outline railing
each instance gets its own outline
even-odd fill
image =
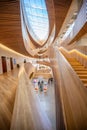
[[[78,61],[85,67],[87,67],[87,55],[84,54],[80,52],[75,49],[71,50],[72,51],[67,51],[67,50],[61,47],[60,50],[66,57],[70,58],[74,58]]]
[[[21,66],[19,74],[19,84],[17,89],[15,102],[14,107],[12,120],[11,125],[11,129],[9,130],[53,130],[50,122],[47,116],[42,107],[38,98],[35,94],[33,90],[32,85],[28,77],[29,77],[32,71],[30,71],[34,69],[33,68],[30,64],[30,62],[28,66],[28,64],[27,62],[27,67],[26,64],[24,67],[24,65]],[[25,67],[26,66],[26,70],[25,72]]]
[[[65,125],[65,129],[70,130],[86,130],[87,128],[87,90],[83,85],[79,78],[73,70],[72,68],[64,57],[58,50],[58,48],[54,48],[53,50],[52,47],[49,53],[50,58],[53,71],[53,74],[57,84],[55,90],[56,88],[56,103],[58,99],[61,103],[60,104],[61,106],[57,106],[56,108],[58,109],[56,111],[60,110],[57,108],[62,106],[62,107],[62,111],[59,112],[63,112],[63,116]],[[59,121],[58,125],[62,126],[63,121]],[[60,113],[58,118],[61,120]],[[60,96],[60,101],[59,99]],[[52,52],[54,53],[51,53]]]

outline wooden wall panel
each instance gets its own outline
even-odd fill
[[[19,1],[14,0],[10,1],[8,0],[9,1],[5,0],[7,1],[0,1],[0,43],[1,43],[10,48],[18,52],[23,54],[28,55],[28,54],[24,46],[23,40],[22,37],[21,27],[20,12],[20,5]]]

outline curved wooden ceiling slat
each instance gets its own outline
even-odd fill
[[[55,19],[54,12],[54,8],[52,0],[48,0],[50,1],[46,0],[47,10],[48,10],[49,24],[50,24],[49,27],[49,34],[47,39],[44,44],[40,44],[39,42],[39,44],[34,40],[30,34],[30,31],[29,33],[28,28],[27,30],[29,37],[31,41],[35,47],[36,48],[40,47],[38,48],[40,48],[44,46],[47,42],[51,34],[54,24],[54,17]],[[25,23],[26,24],[25,20],[24,14],[25,15],[22,7],[21,6],[23,17],[23,19]],[[26,27],[27,29],[27,26],[29,25],[26,25]]]
[[[55,21],[56,29],[56,33],[55,38],[57,36],[61,28],[63,23],[68,11],[71,4],[72,0],[53,0],[54,2],[55,16]]]
[[[19,1],[9,1],[5,0],[7,1],[0,1],[0,43],[1,43],[10,48],[22,54],[29,56],[29,55],[26,50],[23,43],[21,28],[20,12],[20,8],[19,4],[20,5]]]
[[[0,43],[1,43],[14,50],[20,53],[25,55],[29,55],[26,50],[24,46],[22,35],[21,27],[20,10],[20,0],[0,0]],[[51,34],[54,24],[55,21],[56,29],[56,36],[57,36],[60,29],[62,25],[68,10],[72,0],[46,0],[46,3],[49,17],[50,23],[50,34]],[[55,15],[54,12],[54,8],[55,10]],[[53,4],[54,2],[54,6]]]

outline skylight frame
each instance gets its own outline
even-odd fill
[[[30,1],[31,4],[32,0],[22,0],[23,1],[22,5],[24,5],[24,13],[26,16],[27,21],[28,25],[28,29],[30,33],[34,40],[39,42],[41,40],[45,42],[49,34],[49,21],[48,14],[47,12],[46,14],[47,10],[46,8],[43,8],[39,6],[37,7],[34,5],[33,5],[29,7],[30,6],[26,6],[30,8],[29,9],[33,8],[34,9],[38,9],[44,11],[46,9],[46,12],[44,12],[44,13],[43,17],[40,13],[40,15],[36,14],[38,15],[32,14],[30,11],[28,15],[27,16],[28,11],[26,11],[26,7],[25,7],[24,3],[28,3],[26,2]],[[39,25],[37,28],[33,26],[35,21],[36,22],[37,22],[38,19],[38,21],[37,25],[38,25],[42,24],[41,25],[40,27]],[[40,38],[39,35],[41,35],[42,32],[43,36],[44,34],[43,38]],[[41,26],[43,27],[42,28],[46,28],[47,29],[42,29],[41,28]],[[45,3],[45,0],[38,0],[40,1],[44,1]],[[39,32],[40,28],[41,30],[41,34],[40,32],[39,34]],[[29,26],[33,25],[32,26],[32,27]],[[35,0],[32,1],[34,2]],[[36,40],[35,38],[36,35]],[[37,20],[35,20],[36,18]],[[43,21],[44,19],[44,23]],[[35,24],[36,27],[36,23]],[[47,16],[44,16],[45,15]]]

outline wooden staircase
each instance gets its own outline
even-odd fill
[[[52,69],[53,69],[54,78],[56,82],[55,86],[56,98],[56,102],[57,106],[56,109],[58,113],[57,117],[58,123],[61,122],[62,122],[61,124],[58,124],[58,126],[61,125],[61,126],[60,130],[63,129],[62,127],[65,122],[65,126],[65,129],[69,130],[86,130],[87,128],[87,90],[84,86],[82,82],[76,73],[76,71],[83,72],[83,70],[85,70],[84,66],[80,66],[82,65],[68,54],[69,53],[65,54],[63,52],[64,56],[60,53],[59,48],[55,47],[54,48],[50,48],[50,59],[55,59],[55,61],[51,60]],[[63,112],[64,118],[64,123],[63,122],[62,113]],[[61,110],[61,106],[63,111],[62,112],[60,112],[58,111]],[[74,67],[76,70],[75,72],[73,69]],[[59,102],[59,98],[60,100],[60,105]],[[59,67],[54,67],[57,66]],[[78,70],[76,69],[79,68]],[[65,58],[66,56],[66,60]],[[70,65],[69,63],[70,61]],[[72,64],[72,68],[71,66]],[[80,75],[82,75],[81,73]],[[58,116],[59,114],[59,118]],[[61,118],[60,116],[61,114]],[[52,52],[54,53],[51,53]],[[60,106],[60,109],[59,108]]]
[[[86,88],[87,86],[87,68],[86,68],[82,65],[74,58],[66,58],[75,71],[83,83]]]

